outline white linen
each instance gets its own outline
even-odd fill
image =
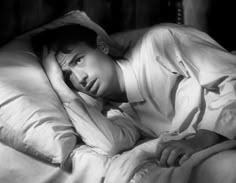
[[[100,155],[87,146],[83,145],[74,149],[71,156],[71,159],[73,167],[72,172],[65,171],[58,167],[51,164],[48,164],[37,159],[35,159],[12,148],[3,144],[0,141],[0,182],[3,183],[40,183],[101,183],[104,178],[106,170],[110,162],[109,158],[105,156]]]
[[[200,165],[203,161],[205,161],[210,158],[214,158],[215,155],[219,153],[230,149],[234,149],[236,146],[236,140],[229,140],[231,141],[226,141],[196,153],[192,155],[190,159],[185,162],[182,166],[176,167],[164,168],[159,166],[157,161],[156,163],[150,161],[143,166],[141,170],[136,173],[135,174],[129,183],[153,183],[157,182],[166,183],[190,183],[194,180],[191,180],[191,176],[193,171],[196,171],[196,167]],[[140,149],[146,149],[145,145],[139,148],[142,148]],[[215,158],[215,161],[217,161],[217,158]],[[232,183],[234,182],[229,182]]]
[[[124,153],[113,156],[112,160],[107,170],[104,183],[154,183],[158,182],[165,183],[190,183],[193,181],[191,176],[196,167],[200,165],[204,161],[206,161],[211,158],[215,159],[216,162],[218,158],[214,158],[214,154],[215,155],[228,150],[235,150],[236,144],[236,140],[231,140],[223,142],[198,152],[194,154],[185,162],[181,166],[175,167],[163,167],[159,166],[159,162],[155,157],[156,153],[156,149],[159,143],[164,141],[175,140],[182,138],[178,136],[170,136],[167,134],[162,134],[160,138],[148,141],[141,144],[137,146],[133,149]]]
[[[0,142],[0,182],[5,183],[20,183],[18,182],[30,183],[34,182],[35,183],[42,183],[51,182],[49,181],[54,182],[51,180],[58,180],[58,183],[63,182],[60,179],[68,176],[67,173],[62,172],[59,167],[56,167],[50,164],[47,164],[43,162],[33,158],[14,149],[10,147],[5,145]]]
[[[6,45],[0,49],[0,140],[6,144],[14,148],[37,158],[45,160],[52,163],[59,164],[63,163],[67,158],[74,148],[76,144],[76,135],[72,125],[59,99],[53,90],[42,67],[38,62],[38,58],[31,54],[30,44],[28,38],[26,37],[21,39],[16,39]]]
[[[76,130],[80,135],[85,143],[91,147],[93,147],[96,151],[106,155],[112,156],[122,151],[132,148],[138,139],[139,139],[140,135],[134,124],[135,123],[131,117],[124,113],[119,109],[114,106],[108,104],[103,107],[102,113],[98,110],[92,106],[88,105],[84,105],[84,101],[78,98],[68,103],[64,104],[66,110]]]
[[[21,182],[28,183],[50,183],[54,182],[59,183],[100,183],[104,181],[110,166],[115,180],[113,183],[123,183],[123,177],[120,176],[119,172],[124,167],[117,166],[117,164],[114,160],[120,161],[124,158],[127,158],[123,155],[128,154],[135,159],[137,158],[135,151],[128,151],[120,155],[116,155],[113,159],[107,157],[99,154],[94,151],[89,147],[84,145],[78,147],[73,151],[71,160],[73,165],[72,172],[67,172],[58,167],[46,163],[33,158],[10,147],[5,145],[0,142],[0,182],[7,183],[17,183]],[[140,162],[138,158],[137,160],[141,167],[135,171],[132,171],[130,179],[132,179],[130,183],[152,183],[156,182],[167,183],[191,183],[191,179],[189,180],[192,170],[201,162],[219,152],[236,147],[236,141],[227,141],[200,152],[194,155],[180,167],[174,168],[160,168],[154,159],[144,162]],[[150,141],[146,144],[142,144],[135,149],[145,150],[147,153],[157,143],[154,141]]]

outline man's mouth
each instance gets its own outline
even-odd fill
[[[85,90],[90,92],[94,92],[89,90],[92,90],[95,83],[97,79],[95,79],[91,81],[85,86]]]

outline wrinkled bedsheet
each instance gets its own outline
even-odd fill
[[[31,182],[38,183],[93,183],[100,182],[103,180],[105,173],[106,165],[108,161],[107,157],[99,155],[88,147],[84,145],[78,147],[73,151],[72,156],[72,172],[65,171],[60,168],[35,159],[29,156],[17,151],[12,148],[0,143],[0,182],[3,183],[33,183]]]
[[[116,164],[119,165],[117,162],[121,161],[125,154],[130,153],[133,155],[133,151],[128,151],[120,155],[117,155],[111,158],[98,154],[89,147],[85,145],[76,148],[71,155],[72,159],[72,172],[67,172],[58,167],[53,166],[44,162],[42,162],[15,150],[1,143],[0,144],[0,183],[18,183],[20,182],[29,183],[99,183],[104,182],[107,172],[109,172],[109,176],[113,176],[113,182],[121,183],[125,180],[129,180],[124,177],[132,175],[130,183],[152,183],[156,182],[167,183],[186,183],[191,182],[190,175],[193,168],[206,159],[222,151],[236,147],[236,140],[231,140],[219,144],[195,154],[180,167],[174,168],[162,168],[158,166],[158,162],[154,160],[147,161],[139,170],[134,171],[129,175],[122,175],[118,172],[122,167],[117,166],[115,169]],[[140,145],[139,149],[142,148],[148,149],[146,143]],[[152,145],[155,141],[147,144]],[[112,167],[112,171],[108,169]],[[131,163],[128,160],[127,163]]]

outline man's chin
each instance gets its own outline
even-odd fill
[[[100,90],[99,90],[94,94],[93,95],[94,97],[99,98],[106,98],[105,93]]]
[[[102,96],[98,93],[96,92],[86,92],[86,94],[94,98],[98,98]]]

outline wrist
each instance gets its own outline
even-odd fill
[[[77,98],[77,95],[68,87],[64,81],[56,83],[53,87],[56,92],[63,103],[67,103],[72,101],[73,100]]]
[[[193,138],[189,139],[191,141],[196,144],[197,144],[196,146],[198,150],[201,150],[207,148],[223,141],[227,139],[226,138],[219,134],[218,134],[215,132],[203,129],[201,129],[198,131],[197,132]]]

